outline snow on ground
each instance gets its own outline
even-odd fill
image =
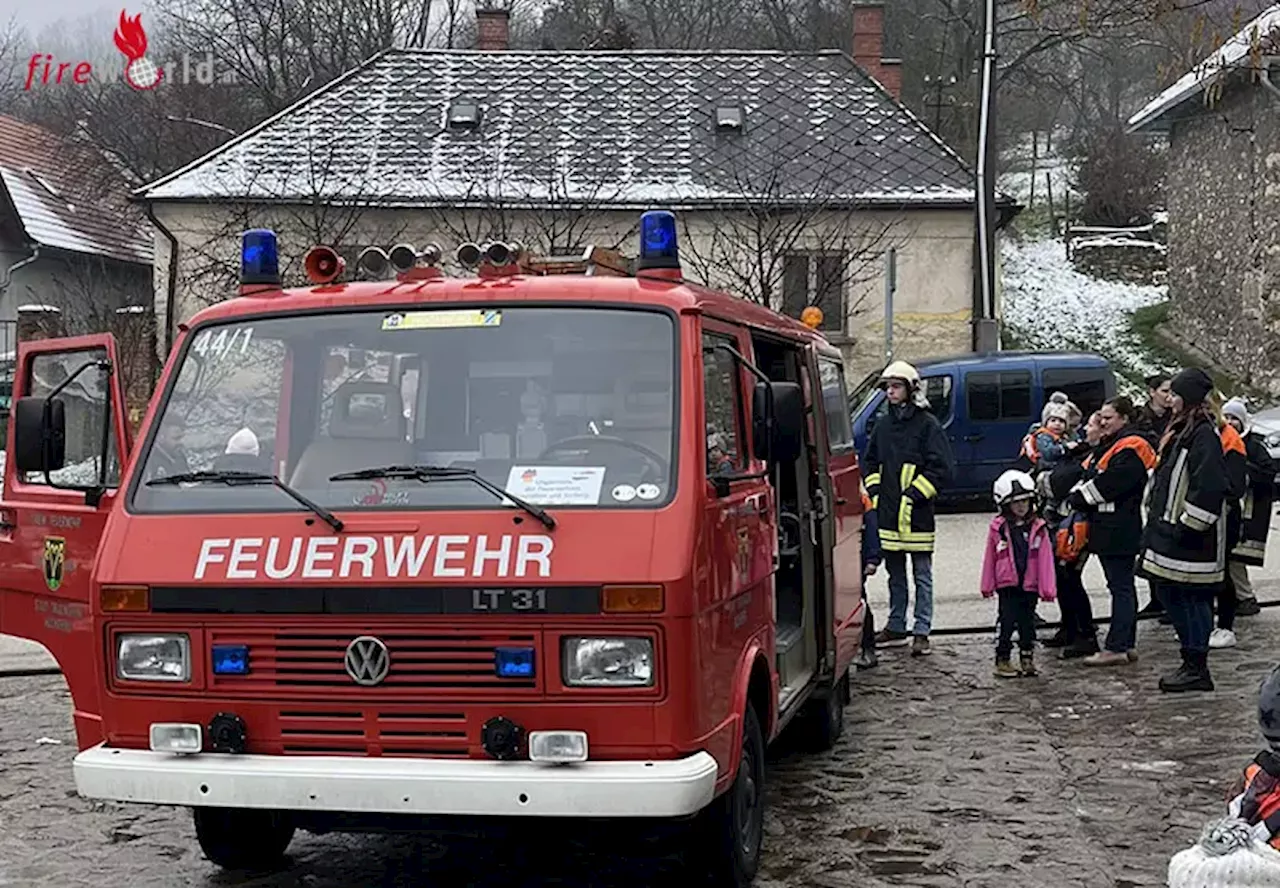
[[[1002,240],[1003,321],[1022,347],[1034,349],[1063,349],[1092,351],[1107,358],[1119,375],[1144,376],[1168,368],[1155,361],[1131,331],[1129,317],[1133,310],[1167,300],[1167,286],[1140,285],[1102,280],[1076,271],[1067,259],[1065,245],[1060,240],[1016,241],[1009,237]]]

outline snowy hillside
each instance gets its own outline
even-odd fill
[[[1065,246],[1060,240],[1017,241],[1007,236],[1002,242],[1004,324],[1020,346],[1035,349],[1066,349],[1094,351],[1109,359],[1119,376],[1141,377],[1166,368],[1154,361],[1130,330],[1129,316],[1135,309],[1165,301],[1167,294],[1166,286],[1146,286],[1101,280],[1076,271],[1067,260]]]

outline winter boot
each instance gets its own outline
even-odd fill
[[[1015,678],[1019,677],[1020,673],[1018,669],[1012,665],[1011,660],[1007,658],[997,659],[993,674],[996,678]]]
[[[878,647],[890,647],[903,646],[909,643],[911,635],[905,632],[899,632],[886,628],[875,634],[875,645]]]
[[[912,641],[911,656],[915,657],[926,656],[931,653],[931,646],[928,636],[922,635],[916,635]]]
[[[1047,648],[1063,648],[1071,644],[1073,639],[1060,629],[1059,631],[1041,641],[1042,645]]]
[[[1182,654],[1183,662],[1177,670],[1162,677],[1159,684],[1161,690],[1170,693],[1193,691],[1213,691],[1214,686],[1207,668],[1207,653],[1194,653],[1184,650]]]
[[[1099,652],[1099,646],[1096,636],[1091,636],[1081,639],[1077,639],[1062,649],[1060,655],[1061,659],[1079,659],[1088,657]]]
[[[1020,670],[1022,675],[1026,677],[1034,677],[1038,675],[1034,662],[1034,651],[1020,651]]]

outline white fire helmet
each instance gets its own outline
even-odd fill
[[[1035,498],[1035,483],[1031,476],[1025,472],[1014,470],[1008,470],[998,477],[993,486],[993,497],[997,505],[1005,505],[1018,500]]]
[[[889,364],[880,375],[879,384],[883,388],[889,380],[894,379],[904,380],[907,384],[909,389],[913,391],[917,389],[920,382],[920,376],[915,367],[905,361],[897,360]]]

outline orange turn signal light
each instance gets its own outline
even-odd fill
[[[145,586],[108,586],[101,587],[100,594],[100,601],[103,612],[144,612],[149,610],[149,589]]]
[[[603,587],[602,608],[605,613],[660,613],[664,607],[664,591],[662,585],[608,585]]]

